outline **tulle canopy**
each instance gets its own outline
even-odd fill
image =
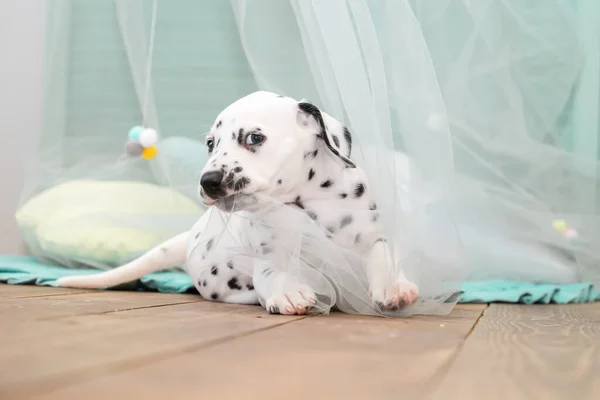
[[[419,281],[452,281],[456,291],[462,279],[477,280],[498,279],[554,283],[585,282],[600,283],[600,228],[598,195],[599,71],[597,60],[600,5],[592,0],[447,0],[425,2],[416,0],[258,0],[155,2],[138,0],[92,1],[53,1],[48,35],[45,126],[40,150],[23,194],[23,204],[47,188],[75,179],[144,182],[174,189],[173,203],[160,214],[144,209],[135,214],[97,209],[97,220],[117,221],[131,229],[157,231],[156,241],[190,226],[204,212],[196,194],[198,175],[207,158],[202,138],[220,111],[238,98],[260,89],[299,99],[306,98],[346,125],[354,136],[353,158],[367,174],[373,194],[381,210],[385,233],[400,243],[408,243],[438,265],[449,264],[447,277],[437,269],[414,271]],[[129,128],[140,123],[158,130],[161,138],[155,160],[129,159],[122,150]],[[72,259],[42,244],[29,224],[25,235],[35,254],[69,264]],[[181,211],[179,193],[195,201],[199,208]],[[131,258],[145,247],[122,253],[123,259]],[[77,263],[99,265],[84,256],[77,257]]]

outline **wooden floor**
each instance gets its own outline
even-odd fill
[[[335,314],[315,317],[292,317],[268,315],[259,307],[227,305],[202,301],[198,296],[106,291],[98,292],[0,284],[0,399],[262,399],[497,399],[600,399],[600,304],[559,306],[459,305],[449,316],[390,319]]]

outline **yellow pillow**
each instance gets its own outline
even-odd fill
[[[130,260],[170,237],[190,228],[203,212],[203,208],[187,197],[172,189],[141,182],[77,180],[57,185],[31,198],[16,212],[16,219],[32,252],[38,256],[54,260],[66,265],[84,264],[101,268],[108,268]]]

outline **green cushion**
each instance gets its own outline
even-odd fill
[[[16,218],[26,241],[34,254],[70,266],[81,264],[102,268],[111,267],[133,258],[172,236],[188,229],[199,218],[203,211],[202,207],[187,197],[172,189],[140,182],[76,180],[55,186],[31,198],[16,212]]]

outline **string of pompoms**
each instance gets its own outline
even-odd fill
[[[553,228],[567,239],[570,241],[575,241],[579,237],[579,233],[573,228],[568,226],[567,222],[566,221],[561,219],[558,219],[553,221]]]
[[[127,154],[131,156],[140,156],[147,160],[154,158],[158,152],[158,146],[159,136],[156,130],[148,126],[147,115],[148,117],[148,107],[150,92],[152,65],[157,14],[157,10],[158,0],[154,0],[153,4],[151,22],[149,46],[148,57],[146,69],[145,96],[142,111],[142,116],[143,120],[142,125],[135,126],[130,129],[125,147]]]

